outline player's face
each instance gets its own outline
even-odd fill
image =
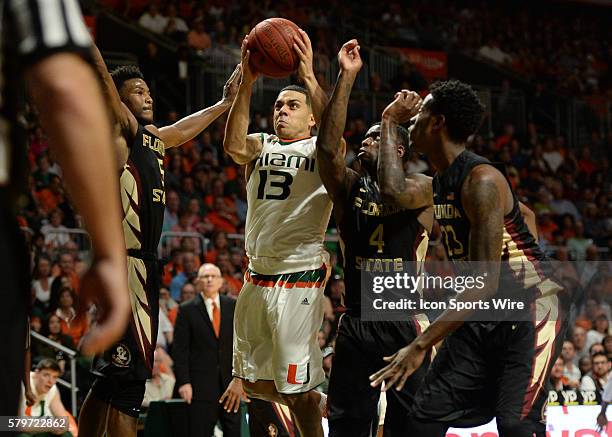
[[[376,164],[378,160],[378,154],[380,142],[380,125],[374,125],[367,131],[364,140],[363,140],[357,156],[363,164]]]
[[[427,153],[430,148],[432,137],[432,115],[429,109],[433,98],[431,94],[428,94],[424,100],[416,116],[411,119],[411,125],[408,129],[410,142],[413,150],[420,153]]]
[[[300,92],[289,90],[280,92],[274,105],[273,123],[276,135],[282,139],[295,139],[309,137],[311,129],[315,124],[314,117],[311,110],[306,101],[306,96]]]
[[[121,98],[128,108],[137,119],[149,123],[153,123],[153,100],[150,94],[150,91],[146,83],[141,79],[131,79],[126,81],[125,81],[121,89]]]

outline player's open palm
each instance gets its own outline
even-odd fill
[[[252,402],[248,398],[246,394],[243,389],[242,381],[238,378],[233,378],[232,380],[223,394],[219,399],[219,403],[223,405],[224,411],[237,413],[239,409],[241,400],[247,403]]]
[[[409,376],[413,374],[421,365],[426,355],[426,351],[417,347],[415,341],[409,345],[401,349],[392,356],[383,358],[386,361],[391,361],[388,365],[374,374],[370,376],[371,385],[374,387],[378,386],[385,380],[385,386],[383,390],[388,390],[395,385],[397,390],[401,390]]]
[[[391,117],[399,123],[406,123],[418,113],[422,103],[422,99],[415,91],[403,90],[395,94],[395,99],[387,106],[383,112],[383,117]]]
[[[82,278],[79,305],[79,317],[84,317],[87,312],[87,307],[92,303],[96,305],[97,319],[96,323],[83,338],[80,344],[80,350],[85,355],[100,353],[107,349],[120,339],[126,328],[129,319],[130,309],[130,302],[126,279],[127,275],[125,258],[117,261],[103,260],[95,260]]]
[[[300,60],[298,68],[298,76],[303,80],[310,76],[314,76],[313,61],[314,56],[311,41],[307,33],[300,28],[297,35],[294,35],[294,43],[293,47],[297,54]]]
[[[223,101],[231,104],[234,100],[238,92],[239,87],[242,77],[242,68],[241,64],[238,64],[232,73],[224,86],[223,91]]]
[[[249,62],[250,56],[250,50],[248,50],[248,34],[244,39],[242,43],[241,50],[241,61],[242,83],[247,83],[245,84],[251,85],[257,80],[258,74],[257,72],[253,70]]]
[[[351,73],[355,75],[359,72],[362,67],[363,63],[360,54],[360,47],[358,42],[356,39],[352,39],[344,44],[341,48],[338,54],[338,60],[341,70],[347,72]]]

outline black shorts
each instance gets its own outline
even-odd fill
[[[95,380],[90,393],[99,400],[105,402],[123,413],[133,417],[138,417],[140,413],[142,404],[144,398],[146,381],[126,381],[112,377],[99,377]]]
[[[2,368],[0,375],[0,416],[12,416],[17,415],[21,383],[24,373],[23,367],[26,342],[26,332],[30,293],[30,260],[22,233],[14,219],[8,212],[9,208],[0,204],[0,330],[3,336],[3,345],[0,349],[0,361]]]
[[[374,420],[378,417],[377,408],[380,396],[380,388],[370,387],[369,376],[388,364],[382,358],[392,355],[399,349],[412,342],[423,328],[415,320],[398,322],[362,321],[360,318],[344,314],[339,324],[329,388],[328,407],[328,417],[331,437],[346,436],[354,437],[369,436]],[[413,402],[413,397],[427,370],[430,359],[429,353],[423,364],[407,381],[402,391],[392,390],[387,392],[387,407],[385,419],[385,435],[407,436],[407,412]]]
[[[434,360],[415,398],[410,414],[419,421],[444,423],[451,426],[466,427],[477,426],[488,422],[496,416],[501,435],[523,436],[536,431],[543,421],[547,397],[546,385],[553,365],[560,352],[567,327],[567,305],[560,297],[557,308],[560,315],[549,323],[536,326],[535,322],[466,323],[447,338]]]

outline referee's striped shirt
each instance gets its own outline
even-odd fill
[[[73,52],[89,58],[91,39],[82,17],[81,11],[77,0],[0,0],[0,207],[5,207],[17,190],[26,191],[26,137],[23,128],[17,121],[23,109],[25,100],[25,90],[23,86],[23,78],[27,68],[47,57],[60,52]]]

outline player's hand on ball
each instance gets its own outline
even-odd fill
[[[406,123],[417,114],[422,104],[422,99],[415,91],[403,90],[395,94],[395,99],[387,106],[383,112],[383,117],[392,117],[399,123]]]
[[[596,419],[597,421],[597,426],[598,424],[597,431],[600,432],[605,431],[607,428],[608,424],[608,420],[605,413],[604,412],[600,412]]]
[[[219,400],[219,403],[223,405],[224,410],[227,412],[231,412],[238,413],[241,399],[242,400],[247,403],[252,402],[248,398],[246,394],[243,389],[242,380],[238,378],[233,378],[229,384],[227,388]]]
[[[86,335],[81,340],[79,349],[85,355],[91,355],[102,352],[114,344],[124,332],[128,322],[130,313],[130,303],[126,280],[127,276],[125,258],[118,260],[95,260],[81,280],[81,289],[78,314],[79,318],[86,317],[88,306],[95,303],[97,312],[96,324],[90,328]]]
[[[298,71],[298,75],[303,81],[309,77],[314,78],[313,59],[313,51],[311,41],[306,32],[299,28],[298,33],[299,34],[294,36],[294,43],[293,47],[297,54],[300,60]]]
[[[258,72],[253,71],[249,63],[250,52],[247,48],[248,44],[248,34],[244,39],[242,43],[241,50],[241,66],[242,78],[241,82],[248,85],[252,85],[256,81],[258,77]]]
[[[224,85],[222,102],[228,104],[232,104],[237,94],[242,77],[242,67],[239,63],[235,68],[225,85]]]
[[[355,75],[359,72],[363,65],[362,60],[360,56],[360,47],[358,42],[356,39],[352,39],[344,44],[341,48],[338,54],[338,60],[341,70],[345,72],[351,73]]]
[[[180,396],[187,404],[191,404],[192,399],[193,395],[192,385],[190,384],[184,384],[179,387],[178,392]]]
[[[426,355],[426,350],[418,348],[415,342],[401,349],[393,355],[389,357],[385,357],[384,360],[390,362],[387,366],[370,376],[371,386],[375,387],[380,385],[385,380],[385,387],[382,389],[385,391],[391,388],[395,385],[398,391],[402,389],[408,377],[414,373],[421,365]]]

